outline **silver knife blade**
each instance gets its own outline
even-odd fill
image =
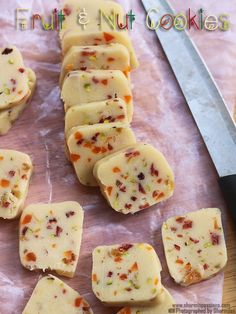
[[[165,31],[158,28],[156,33],[169,62],[186,100],[201,134],[220,177],[236,174],[236,129],[235,124],[228,110],[224,100],[214,80],[196,47],[190,38],[186,31],[178,31],[173,28],[171,30]],[[158,8],[159,18],[165,14],[175,14],[169,3],[165,0],[142,0],[144,6],[147,12],[153,8]],[[157,21],[157,14],[154,12],[149,15],[155,21]]]

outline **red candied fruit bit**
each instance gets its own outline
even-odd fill
[[[139,183],[138,188],[139,186],[139,192],[143,194],[147,194],[146,193],[142,185]]]
[[[108,42],[114,39],[114,35],[113,37],[111,34],[104,32],[103,34],[106,41]]]
[[[188,238],[191,239],[189,240],[196,244],[200,242],[198,241],[200,240],[194,239],[192,237]]]
[[[80,307],[81,304],[83,299],[80,297],[79,297],[75,299],[75,307]]]
[[[187,220],[185,221],[184,221],[183,225],[183,229],[188,229],[192,228],[192,226],[193,222],[191,220]]]
[[[220,236],[218,234],[214,233],[210,233],[212,245],[219,245],[220,240]]]
[[[56,229],[56,237],[59,237],[63,230],[61,227],[57,226]]]
[[[203,266],[204,270],[207,270],[209,267],[209,265],[205,263]]]
[[[20,68],[17,70],[21,73],[24,73],[25,71],[25,69],[24,68]]]
[[[122,280],[125,280],[129,277],[125,274],[122,274],[118,277]]]
[[[36,255],[32,252],[30,252],[26,254],[26,260],[30,262],[31,261],[35,262],[36,260]]]
[[[152,162],[150,169],[152,177],[153,176],[159,176],[159,171],[155,169],[155,167],[153,163]]]
[[[141,205],[140,204],[139,209],[142,210],[147,208],[151,205],[149,203],[145,203],[147,204]]]
[[[118,251],[123,253],[124,252],[128,251],[129,249],[133,247],[133,244],[125,244],[121,245],[118,249]]]
[[[180,251],[180,246],[175,244],[174,245],[174,246],[176,250]]]
[[[183,217],[178,217],[177,219],[176,217],[176,222],[180,223],[184,223],[183,222],[185,218]]]

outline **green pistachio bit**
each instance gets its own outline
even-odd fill
[[[88,92],[92,91],[91,90],[91,84],[87,83],[88,84],[84,84],[84,89]]]
[[[111,281],[109,281],[105,284],[110,285],[112,285],[113,282]]]
[[[6,95],[10,95],[10,89],[9,88],[5,88],[4,91],[4,92]]]
[[[9,59],[8,62],[10,64],[14,64],[14,61],[11,59]]]
[[[209,242],[208,242],[204,244],[204,248],[207,248],[212,246],[213,245]]]
[[[96,61],[97,60],[96,56],[91,56],[90,55],[89,60],[93,61]]]
[[[151,290],[151,293],[154,294],[157,292],[157,289],[155,288]]]

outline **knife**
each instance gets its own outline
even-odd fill
[[[219,184],[228,207],[231,210],[233,218],[236,224],[236,126],[228,110],[224,100],[214,80],[196,47],[188,35],[186,31],[178,31],[173,28],[167,31],[158,28],[155,32],[159,40],[189,107],[205,143],[219,176]],[[162,16],[166,14],[176,15],[167,0],[142,0],[144,7],[149,14],[150,20],[156,21]],[[157,18],[157,10],[149,12],[153,8],[159,9]]]

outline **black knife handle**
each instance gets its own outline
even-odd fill
[[[235,224],[236,222],[236,173],[235,175],[231,175],[223,177],[220,178],[219,181],[220,186],[224,197],[230,211],[231,211]]]

